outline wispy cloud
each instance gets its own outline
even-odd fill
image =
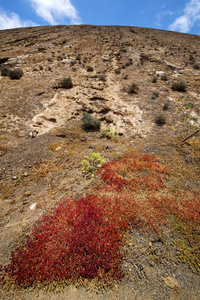
[[[158,26],[161,26],[161,21],[163,17],[170,16],[174,14],[173,12],[169,10],[167,10],[159,12],[156,16],[156,22]],[[164,6],[163,8],[165,8]]]
[[[69,19],[71,24],[76,24],[81,23],[81,19],[79,18],[78,13],[76,9],[72,4],[70,0],[29,0],[31,3],[33,8],[38,16],[41,17],[50,24],[53,25],[60,24],[65,18]]]
[[[176,19],[173,23],[168,26],[169,30],[184,32],[189,32],[195,23],[199,21],[200,23],[200,0],[190,0],[186,5],[181,16]]]
[[[15,12],[8,13],[1,9],[0,10],[0,30],[5,29],[17,28],[24,27],[28,27],[35,26],[39,25],[35,23],[30,20],[21,20],[18,14],[14,13]]]

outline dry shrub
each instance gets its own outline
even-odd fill
[[[73,85],[71,78],[72,77],[69,77],[61,79],[59,83],[59,87],[66,89],[70,89],[74,86]]]
[[[172,89],[176,91],[185,92],[186,92],[187,88],[187,84],[183,81],[177,81],[179,82],[174,82],[172,85]]]
[[[14,79],[12,80],[16,79],[16,80],[20,79],[23,75],[23,70],[19,68],[15,68],[17,69],[11,70],[9,71],[9,75],[10,79]]]
[[[134,83],[130,85],[129,85],[127,89],[127,92],[130,94],[137,94],[139,90],[138,86]]]
[[[90,114],[88,113],[84,113],[82,119],[82,127],[86,130],[94,130],[92,131],[98,130],[96,131],[100,130],[101,122],[101,121],[97,119]]]

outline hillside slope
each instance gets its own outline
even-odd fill
[[[172,193],[177,190],[199,194],[200,184],[200,142],[198,134],[184,143],[180,141],[200,127],[200,36],[144,28],[128,27],[79,25],[81,26],[54,26],[16,29],[0,31],[0,65],[1,75],[19,67],[23,72],[23,77],[13,80],[8,76],[0,76],[0,166],[0,204],[1,208],[0,264],[7,265],[12,250],[24,243],[24,238],[35,222],[44,212],[48,212],[66,197],[83,197],[102,182],[98,177],[92,180],[82,173],[81,163],[85,155],[95,151],[104,156],[106,161],[116,161],[131,151],[133,147],[144,153],[155,154],[159,161],[169,167],[170,172],[165,178],[165,183]],[[153,238],[149,234],[143,235],[136,229],[129,237],[135,242],[126,241],[133,246],[127,248],[124,263],[125,277],[120,284],[103,292],[96,293],[92,292],[93,283],[88,283],[89,289],[75,286],[63,287],[62,294],[38,287],[35,291],[19,289],[2,292],[6,300],[12,295],[12,299],[38,299],[46,296],[51,299],[114,299],[196,299],[200,298],[199,274],[197,270],[191,270],[188,263],[179,262],[172,232],[170,236],[164,235],[165,244],[160,238]],[[87,112],[101,121],[101,130],[108,128],[119,135],[110,139],[100,137],[100,131],[85,131],[82,127],[81,118]],[[69,77],[72,81],[72,88],[63,88],[62,80]],[[141,255],[137,256],[139,250]]]

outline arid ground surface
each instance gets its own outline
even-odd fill
[[[200,183],[200,133],[184,142],[181,141],[200,127],[200,36],[148,29],[131,27],[82,26],[55,26],[17,29],[0,31],[0,68],[19,68],[23,70],[23,76],[18,80],[12,80],[7,76],[0,76],[0,227],[0,264],[4,265],[8,263],[12,251],[23,242],[25,236],[43,213],[49,211],[66,197],[78,197],[87,195],[92,187],[98,186],[99,178],[91,179],[83,174],[81,163],[85,155],[95,151],[104,156],[106,162],[118,160],[134,148],[141,152],[155,155],[160,162],[167,165],[171,170],[164,182],[170,190],[178,190],[199,193]],[[149,299],[200,299],[199,259],[194,269],[187,261],[180,261],[175,243],[178,232],[165,230],[162,237],[157,238],[134,229],[127,234],[127,241],[122,250],[124,254],[123,269],[126,275],[120,283],[115,283],[112,288],[98,290],[93,280],[84,286],[78,284],[33,287],[29,288],[3,287],[1,299]],[[101,121],[101,130],[108,128],[118,132],[119,136],[109,139],[100,137],[100,131],[85,131],[82,127],[81,119],[85,111]],[[70,76],[74,87],[66,90],[60,86],[60,81]],[[188,85],[185,92],[172,89],[173,83],[182,81]],[[196,257],[200,257],[198,240],[196,246]],[[130,91],[132,84],[136,88]]]

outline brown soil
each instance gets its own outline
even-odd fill
[[[17,29],[0,31],[0,68],[21,68],[24,74],[20,80],[12,80],[8,77],[0,76],[0,167],[0,204],[1,208],[0,219],[0,264],[7,264],[12,250],[22,243],[26,234],[35,222],[44,212],[49,211],[65,197],[86,195],[92,186],[98,184],[98,179],[91,180],[81,172],[81,163],[85,155],[93,151],[99,152],[108,161],[116,160],[133,147],[143,152],[154,154],[172,170],[167,182],[170,188],[179,188],[183,190],[200,191],[200,140],[198,135],[181,144],[182,139],[200,127],[200,71],[193,66],[200,61],[200,36],[148,29],[128,27],[80,26],[58,26]],[[126,275],[122,282],[114,284],[112,288],[98,289],[93,281],[83,286],[70,284],[66,286],[61,285],[24,289],[15,287],[2,290],[2,299],[144,299],[200,299],[199,273],[190,269],[188,264],[179,262],[173,241],[177,237],[172,234],[157,239],[134,230],[127,236],[127,243],[122,250],[124,254],[123,268]],[[120,137],[110,139],[100,138],[100,132],[85,132],[80,124],[83,112],[89,113],[101,120],[101,127],[117,130]],[[183,80],[187,85],[187,93],[171,90],[172,82]],[[69,89],[59,88],[59,80],[68,76],[72,78],[73,88]],[[155,120],[162,113],[166,122],[163,126],[156,125]],[[138,86],[137,93],[128,94],[129,86],[134,83]],[[31,135],[34,131],[38,132],[34,139]],[[93,71],[87,71],[88,66],[93,67]],[[95,150],[88,148],[92,145]]]

